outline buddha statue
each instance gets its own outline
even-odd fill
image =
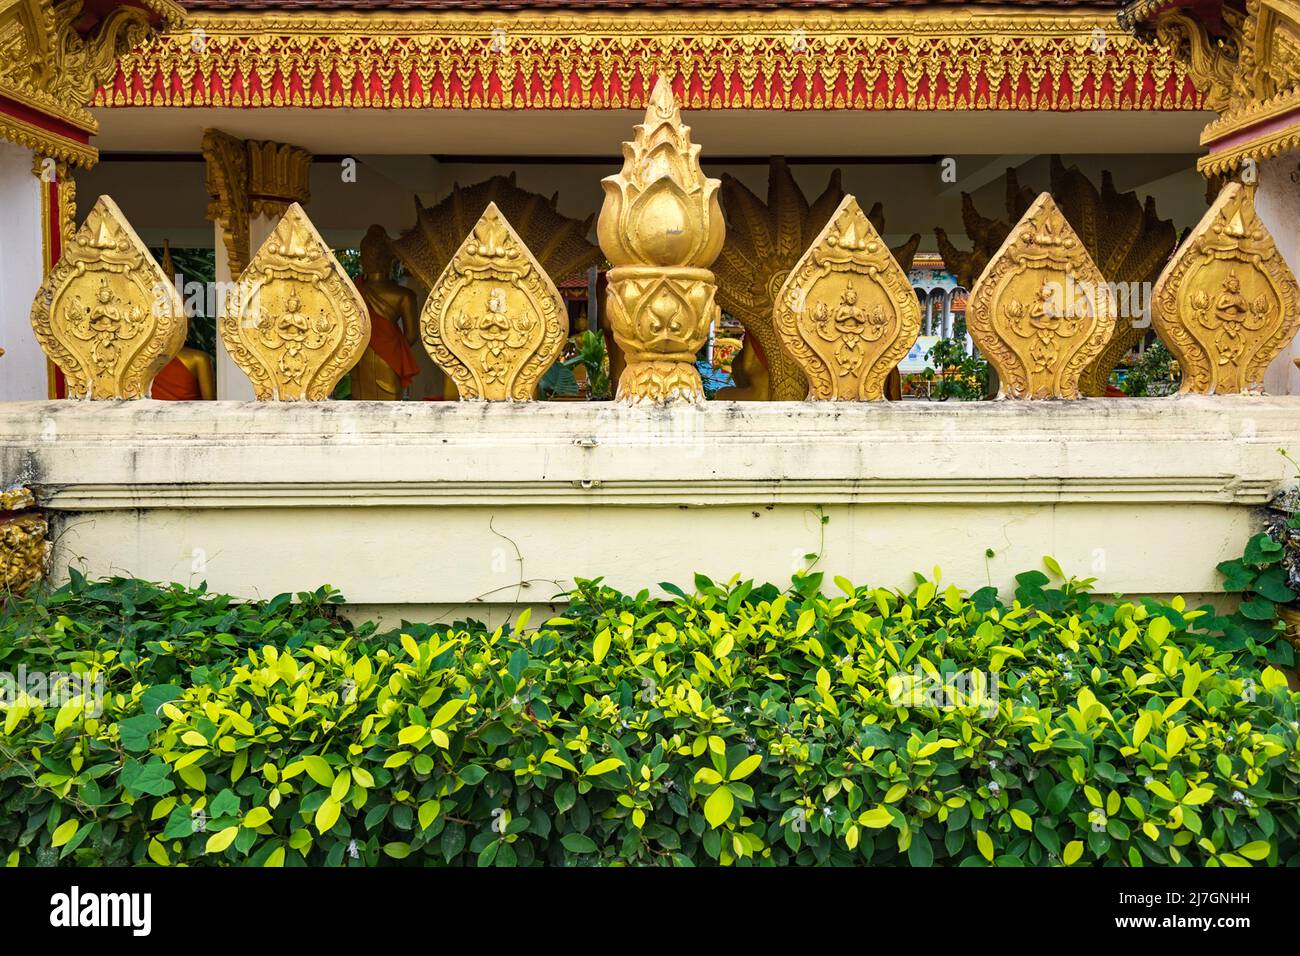
[[[385,230],[377,224],[369,228],[360,245],[361,275],[355,283],[369,309],[371,324],[371,337],[368,347],[351,373],[351,397],[355,400],[402,401],[404,391],[420,371],[412,347],[419,339],[418,304],[416,293],[392,280],[392,269],[396,258],[390,248]]]
[[[154,379],[151,390],[151,397],[157,400],[176,401],[215,400],[215,379],[213,358],[204,351],[186,346],[176,356]]]
[[[214,362],[212,356],[206,352],[186,345],[155,378],[151,386],[150,397],[156,400],[177,401],[214,400],[216,396]],[[164,240],[161,267],[168,280],[178,283],[178,290],[182,287],[181,278],[175,267],[168,240]]]

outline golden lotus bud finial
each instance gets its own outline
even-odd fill
[[[491,201],[432,289],[421,313],[421,333],[426,349],[437,364],[453,378],[461,399],[484,399],[494,401],[528,401],[534,398],[541,377],[560,356],[568,334],[568,312],[557,288],[497,207]]]
[[[340,380],[355,365],[370,341],[370,318],[363,299],[299,204],[293,203],[241,275],[235,300],[220,323],[220,338],[234,361],[250,378],[258,401],[327,400]]]
[[[63,370],[70,399],[136,399],[146,397],[153,379],[182,348],[188,329],[183,303],[170,278],[162,271],[111,198],[101,195],[63,255],[41,285],[32,308],[31,318],[35,336],[48,357]]]
[[[773,323],[785,348],[809,380],[809,400],[874,401],[883,399],[886,379],[916,341],[922,326],[922,309],[907,276],[852,195],[847,195],[821,232],[791,270],[775,300]]]
[[[615,338],[629,361],[619,381],[619,399],[634,401],[701,400],[704,392],[693,362],[718,311],[714,304],[715,280],[708,268],[720,253],[726,236],[718,195],[721,181],[705,177],[699,162],[700,146],[693,144],[668,81],[660,76],[653,86],[643,123],[636,126],[633,141],[623,143],[623,170],[602,180],[605,196],[597,227],[598,241],[610,263],[608,305]]]
[[[1116,306],[1110,286],[1049,193],[1042,193],[1031,205],[988,264],[972,290],[967,316],[969,334],[998,373],[1002,396],[1017,399],[1079,399],[1081,373],[1106,348],[1116,326]]]
[[[660,76],[654,84],[643,123],[636,127],[633,141],[623,143],[624,166],[619,174],[601,180],[606,195],[597,226],[600,246],[613,266],[643,265],[708,267],[718,257],[726,234],[718,196],[722,182],[704,176],[699,160],[700,146],[691,143],[690,129],[681,122],[680,111],[669,82]]]
[[[1153,295],[1153,320],[1157,333],[1177,358],[1182,369],[1182,392],[1199,394],[1262,393],[1265,371],[1300,330],[1300,299],[1296,279],[1257,214],[1251,188],[1235,182],[1227,185],[1159,277]]]

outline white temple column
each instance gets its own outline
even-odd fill
[[[43,278],[42,198],[41,180],[33,173],[33,154],[31,150],[0,140],[0,307],[0,346],[5,353],[0,359],[0,400],[42,400],[48,397],[49,384],[46,358],[33,333],[30,318],[33,301]]]
[[[1281,254],[1294,274],[1300,277],[1300,151],[1292,151],[1259,163],[1256,208],[1260,219],[1270,232]],[[1270,394],[1300,394],[1300,371],[1293,360],[1300,357],[1300,335],[1271,364],[1265,375],[1265,391]]]

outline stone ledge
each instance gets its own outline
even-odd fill
[[[361,403],[0,403],[0,475],[35,487],[46,507],[65,510],[152,508],[527,505],[748,505],[758,503],[953,503],[982,504],[1064,502],[1265,503],[1290,471],[1278,448],[1300,449],[1300,397],[1186,397],[1170,399],[1101,399],[1070,403],[910,403],[867,405],[796,403],[710,403],[699,408],[631,409],[611,404]]]
[[[728,403],[659,411],[570,402],[524,406],[428,403],[0,403],[0,478],[30,484],[51,518],[55,580],[71,565],[92,576],[119,574],[196,584],[247,598],[334,584],[353,602],[389,610],[477,606],[493,613],[548,600],[578,577],[600,577],[627,591],[669,581],[688,586],[694,573],[781,582],[816,553],[819,569],[863,583],[902,587],[937,565],[961,587],[1013,586],[1013,576],[1053,556],[1071,573],[1098,578],[1098,591],[1136,594],[1213,593],[1222,587],[1214,565],[1238,554],[1256,525],[1255,509],[1294,476],[1279,447],[1300,455],[1300,398],[1226,397],[1041,403],[841,405]]]

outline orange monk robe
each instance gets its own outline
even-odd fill
[[[196,401],[202,399],[199,380],[180,358],[173,358],[155,378],[152,385],[151,396],[155,400],[178,401]]]
[[[371,323],[371,334],[369,346],[394,372],[398,377],[404,391],[420,371],[413,350],[398,325],[378,312],[367,302]],[[354,280],[359,289],[362,285],[363,277]]]

